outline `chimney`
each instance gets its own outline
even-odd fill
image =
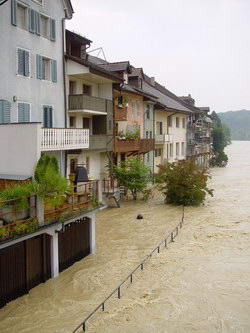
[[[151,77],[150,79],[151,85],[153,85],[154,87],[155,83],[155,77]]]

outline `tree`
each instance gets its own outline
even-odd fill
[[[45,155],[41,156],[37,164],[34,175],[35,181],[33,184],[36,193],[42,198],[54,205],[59,205],[62,201],[65,196],[65,193],[69,188],[67,181],[67,179],[63,177],[60,173],[56,157],[52,155],[48,155],[44,154]]]
[[[177,205],[182,205],[186,206],[191,205],[198,205],[204,202],[206,194],[213,195],[213,190],[208,188],[207,182],[210,177],[207,170],[198,166],[197,165],[194,160],[187,160],[183,161],[179,161],[178,163],[168,163],[164,165],[159,165],[159,172],[156,177],[156,181],[159,185],[159,189],[164,193],[165,197],[165,202]]]
[[[134,200],[137,200],[138,193],[143,192],[147,185],[150,179],[150,169],[144,165],[143,161],[139,158],[135,157],[136,158],[129,158],[125,161],[121,163],[121,166],[117,167],[116,165],[114,168],[114,176],[118,181],[121,186],[124,186],[125,190],[129,190],[132,195]]]

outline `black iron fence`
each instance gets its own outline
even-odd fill
[[[74,333],[78,332],[81,328],[85,333],[86,329],[86,323],[97,311],[101,309],[103,312],[105,309],[105,305],[108,300],[114,295],[117,294],[118,299],[122,298],[121,297],[121,289],[124,284],[128,281],[130,281],[130,283],[133,283],[133,277],[135,273],[139,270],[142,271],[144,268],[145,263],[150,260],[150,259],[155,252],[159,254],[162,247],[168,248],[167,247],[168,244],[174,242],[174,241],[183,225],[184,221],[184,207],[183,205],[182,216],[181,220],[178,224],[160,243],[158,243],[156,247],[144,258],[128,276],[109,294],[91,313],[71,332]]]

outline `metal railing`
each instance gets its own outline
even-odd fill
[[[161,248],[163,245],[166,249],[168,244],[174,242],[174,240],[177,236],[184,223],[184,207],[183,205],[182,216],[181,220],[178,224],[161,242],[157,244],[157,245],[136,267],[111,293],[80,323],[72,332],[72,333],[76,333],[81,327],[84,332],[86,331],[86,323],[97,311],[101,309],[103,312],[105,309],[105,303],[116,293],[119,300],[121,297],[121,287],[128,281],[130,281],[130,283],[133,283],[133,277],[135,273],[139,270],[143,270],[146,262],[151,259],[152,256],[155,252],[160,253]]]

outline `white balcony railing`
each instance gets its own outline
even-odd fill
[[[42,128],[41,147],[41,151],[60,150],[84,149],[89,149],[89,129],[72,129],[46,128]]]

